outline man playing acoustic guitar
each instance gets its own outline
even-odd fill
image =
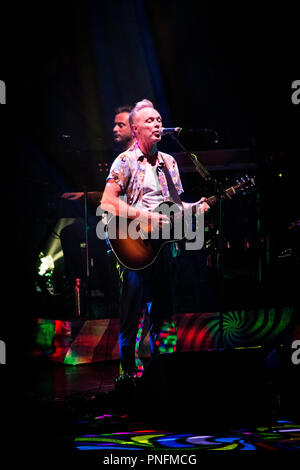
[[[136,141],[129,149],[119,155],[112,164],[101,202],[101,209],[119,217],[136,221],[143,226],[148,226],[151,219],[151,230],[163,230],[170,222],[169,217],[162,213],[152,211],[160,204],[166,201],[172,201],[186,209],[197,204],[197,212],[202,214],[210,208],[203,197],[198,203],[183,203],[179,197],[183,190],[176,161],[172,156],[157,150],[157,143],[161,140],[162,132],[162,118],[151,102],[145,99],[136,104],[130,114],[129,119],[131,129]],[[150,316],[150,341],[152,358],[161,353],[175,352],[176,346],[176,328],[173,321],[174,309],[173,293],[175,282],[176,263],[179,250],[175,241],[163,245],[154,261],[143,269],[124,268],[120,310],[119,350],[122,368],[124,372],[119,380],[135,380],[137,373],[135,359],[135,349],[137,333],[142,312],[146,308]]]

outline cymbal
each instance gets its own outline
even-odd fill
[[[85,192],[80,191],[82,192],[67,192],[63,193],[60,197],[67,200],[72,201],[83,199],[84,199]],[[99,192],[100,191],[88,191],[86,193],[88,201],[93,202],[99,201],[97,202],[99,203],[102,197],[103,193],[103,191]]]

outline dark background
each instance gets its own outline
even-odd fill
[[[225,255],[228,304],[240,307],[255,302],[255,306],[289,305],[295,302],[294,284],[297,273],[297,232],[288,228],[298,219],[297,190],[297,161],[299,157],[299,106],[291,104],[292,82],[298,78],[296,14],[288,7],[273,5],[264,12],[260,6],[241,4],[232,11],[226,6],[188,1],[135,1],[98,2],[94,1],[78,2],[11,3],[2,14],[0,79],[6,82],[7,104],[1,107],[2,227],[3,272],[4,276],[3,295],[8,302],[5,318],[23,320],[40,312],[34,311],[34,286],[37,257],[50,235],[58,215],[57,200],[64,191],[103,190],[106,172],[99,172],[98,163],[110,163],[117,154],[112,145],[112,125],[115,108],[145,98],[151,99],[162,115],[164,127],[179,126],[183,127],[182,140],[190,151],[241,149],[247,150],[247,164],[242,166],[237,152],[235,171],[226,169],[226,153],[220,169],[210,163],[209,158],[204,162],[218,179],[231,183],[236,174],[248,172],[256,176],[257,192],[242,200],[238,199],[224,209],[224,239],[236,248]],[[191,170],[182,174],[186,201],[213,194],[213,188],[204,185],[199,175]],[[277,258],[282,250],[292,247],[293,256],[282,262]],[[179,151],[167,136],[160,148],[172,151]],[[215,143],[211,133],[189,129],[213,129],[220,139]],[[246,253],[243,248],[245,239],[250,240],[250,251]]]

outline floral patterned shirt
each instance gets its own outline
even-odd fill
[[[142,200],[143,194],[143,186],[145,174],[146,160],[137,143],[136,143],[126,151],[122,153],[116,158],[111,167],[107,180],[112,179],[120,185],[122,189],[122,194],[126,195],[127,203],[130,205],[135,205]],[[170,155],[162,152],[158,152],[158,165],[165,163],[168,169],[178,194],[182,194],[183,190],[177,164],[174,158]],[[171,199],[169,193],[167,181],[165,175],[162,171],[158,171],[158,176],[162,192],[163,200],[166,201]]]

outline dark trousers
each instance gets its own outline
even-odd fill
[[[178,253],[176,251],[177,244],[167,243],[162,249],[157,259],[149,267],[139,271],[124,270],[121,296],[120,313],[119,349],[122,368],[124,372],[131,373],[136,370],[135,355],[135,350],[139,323],[144,311],[149,312],[151,357],[161,353],[174,352],[176,347],[176,332],[175,325],[173,321],[174,309],[174,292]]]

